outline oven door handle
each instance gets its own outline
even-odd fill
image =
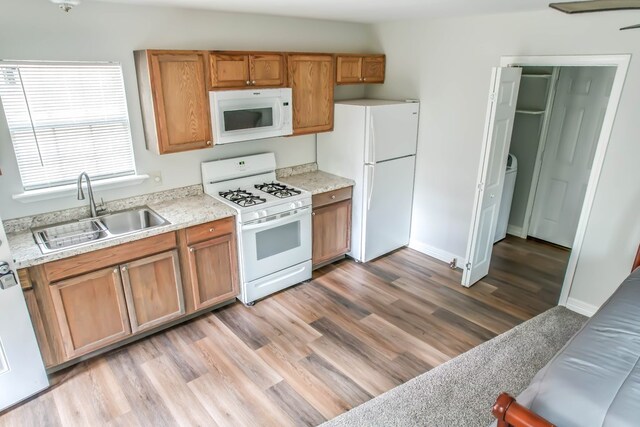
[[[270,227],[279,225],[283,223],[290,222],[290,220],[304,216],[308,214],[311,208],[307,207],[301,209],[295,214],[286,216],[273,220],[266,221],[253,224],[243,225],[241,226],[242,231],[248,231],[260,228]]]

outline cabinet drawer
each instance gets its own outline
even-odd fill
[[[235,220],[234,217],[227,218],[191,227],[186,230],[186,236],[187,244],[191,244],[206,240],[234,232],[234,224]]]
[[[52,282],[92,271],[109,266],[112,266],[168,250],[176,247],[177,245],[175,233],[171,232],[148,238],[115,246],[110,248],[94,251],[53,262],[48,263],[43,266],[48,281]]]
[[[313,195],[312,203],[314,208],[320,207],[329,204],[341,201],[350,199],[352,196],[352,186],[328,192]]]

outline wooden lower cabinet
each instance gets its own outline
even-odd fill
[[[312,262],[315,267],[342,256],[350,251],[351,235],[351,214],[352,210],[351,187],[331,192],[315,195],[313,203],[313,231]]]
[[[215,305],[221,302],[235,297],[238,293],[236,254],[233,235],[227,235],[189,246],[189,265],[192,281],[192,290],[194,298],[194,306],[196,310]]]
[[[128,263],[120,266],[132,332],[136,332],[148,329],[181,316],[185,313],[184,299],[180,275],[179,260],[177,249]]]
[[[50,289],[53,304],[65,351],[68,359],[88,353],[118,341],[130,335],[131,331],[121,279],[120,270],[116,267],[110,267],[51,284]]]
[[[238,292],[238,269],[234,218],[228,218],[173,232],[167,233],[35,266],[18,271],[23,283],[24,293],[46,368],[51,372],[71,364],[81,356],[88,357],[162,328],[176,323],[197,312],[235,299]]]

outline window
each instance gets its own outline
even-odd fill
[[[58,186],[75,182],[79,174],[85,170],[93,180],[136,174],[130,128],[125,96],[121,65],[112,63],[58,63],[36,62],[0,62],[0,94],[22,181],[25,191]]]

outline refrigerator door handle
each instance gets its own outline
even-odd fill
[[[375,177],[375,166],[373,165],[368,165],[370,169],[370,176],[368,180],[368,186],[367,207],[367,211],[369,211],[371,206],[371,201],[373,193],[373,189]]]
[[[376,145],[375,134],[374,117],[373,113],[371,113],[370,120],[370,133],[371,137],[370,144],[370,163],[373,163],[372,164],[376,162]]]

